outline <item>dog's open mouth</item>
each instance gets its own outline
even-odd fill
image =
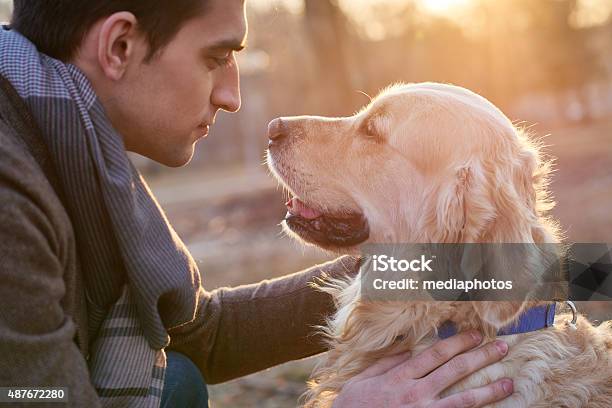
[[[306,204],[297,197],[293,197],[286,204],[288,211],[285,220],[288,227],[306,241],[322,247],[331,249],[341,247],[348,247],[357,245],[368,239],[369,235],[369,226],[364,215],[360,213],[351,213],[339,215],[327,214],[320,211]]]

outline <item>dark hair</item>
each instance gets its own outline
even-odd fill
[[[186,21],[205,12],[206,0],[37,0],[14,0],[14,9],[11,22],[11,27],[26,37],[37,46],[38,50],[54,58],[66,61],[73,56],[88,30],[95,22],[116,12],[125,11],[133,13],[138,21],[138,29],[146,36],[149,46],[148,60],[164,46],[168,44]]]

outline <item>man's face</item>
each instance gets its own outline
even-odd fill
[[[143,60],[148,50],[146,46],[138,47],[138,62],[130,65],[117,90],[108,102],[113,105],[112,123],[123,136],[127,150],[141,154],[165,165],[176,167],[188,163],[193,154],[195,142],[208,134],[208,126],[214,122],[216,114],[220,109],[233,112],[240,108],[239,74],[234,52],[242,49],[246,37],[247,25],[243,0],[209,0],[204,14],[186,22],[170,43],[149,61]]]

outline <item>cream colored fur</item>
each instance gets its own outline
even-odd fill
[[[556,243],[561,239],[557,224],[546,215],[553,205],[546,189],[551,165],[541,158],[539,145],[514,126],[501,111],[484,98],[463,88],[443,84],[425,83],[393,86],[384,91],[363,110],[348,118],[299,117],[283,119],[293,140],[284,151],[269,156],[270,166],[287,188],[309,205],[323,212],[362,211],[370,225],[370,243]],[[353,279],[335,282],[322,288],[334,295],[339,311],[322,330],[328,335],[330,350],[313,374],[310,391],[306,396],[306,407],[327,407],[347,381],[382,357],[402,351],[419,352],[435,341],[436,327],[446,320],[455,321],[459,329],[478,328],[489,339],[495,338],[496,330],[511,322],[534,302],[365,302],[361,300],[359,276]],[[612,330],[608,322],[596,328],[581,317],[576,331],[566,325],[567,315],[559,315],[554,328],[505,337],[511,348],[504,360],[469,376],[445,392],[450,394],[506,377],[514,378],[515,394],[491,407],[612,407]],[[530,265],[540,259],[529,259],[524,266],[499,270],[506,278],[537,283],[540,278]],[[359,248],[338,248],[340,252],[359,254]]]

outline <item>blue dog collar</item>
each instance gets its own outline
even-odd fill
[[[522,313],[517,321],[513,324],[500,329],[497,334],[499,336],[517,334],[530,332],[553,326],[554,324],[556,304],[551,302],[551,304],[538,306],[529,309]],[[438,338],[445,339],[458,333],[454,322],[448,321],[438,328]]]

